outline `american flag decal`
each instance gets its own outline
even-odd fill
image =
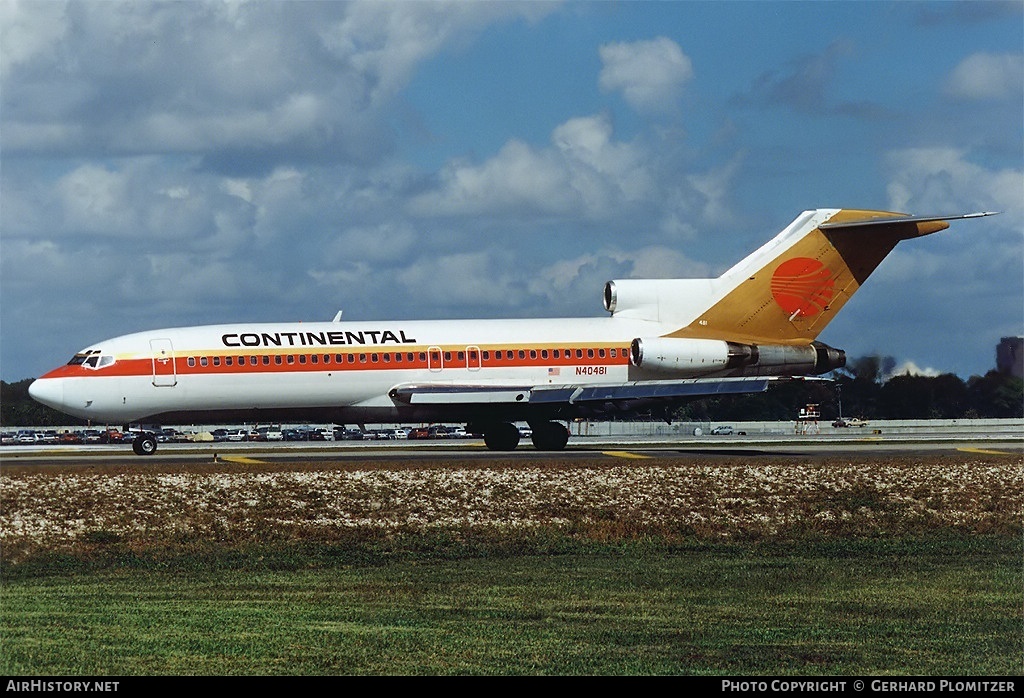
[[[548,370],[548,375],[551,376],[555,376],[560,375],[560,367],[549,367]]]

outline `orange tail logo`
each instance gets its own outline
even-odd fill
[[[772,296],[779,307],[791,317],[813,317],[823,312],[834,296],[835,279],[829,269],[818,260],[805,257],[797,257],[784,262],[777,267],[773,274],[770,287]]]

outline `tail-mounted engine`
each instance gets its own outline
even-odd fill
[[[845,352],[816,341],[803,345],[745,344],[721,340],[655,337],[634,339],[631,344],[630,359],[633,366],[647,370],[679,376],[702,376],[712,374],[736,376],[818,375],[846,366]]]

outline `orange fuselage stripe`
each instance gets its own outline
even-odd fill
[[[579,366],[623,366],[629,364],[628,347],[603,345],[565,345],[524,348],[464,347],[455,348],[442,347],[379,351],[366,350],[337,352],[309,351],[301,352],[276,350],[234,351],[175,352],[173,359],[157,359],[152,356],[117,359],[113,364],[98,369],[79,364],[62,366],[46,374],[44,378],[77,377],[136,377],[157,375],[243,375],[348,371],[478,369],[511,368],[559,368]]]

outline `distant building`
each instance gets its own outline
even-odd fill
[[[1024,378],[1024,337],[1003,337],[996,349],[996,367],[999,372],[1009,374],[1018,378]]]

